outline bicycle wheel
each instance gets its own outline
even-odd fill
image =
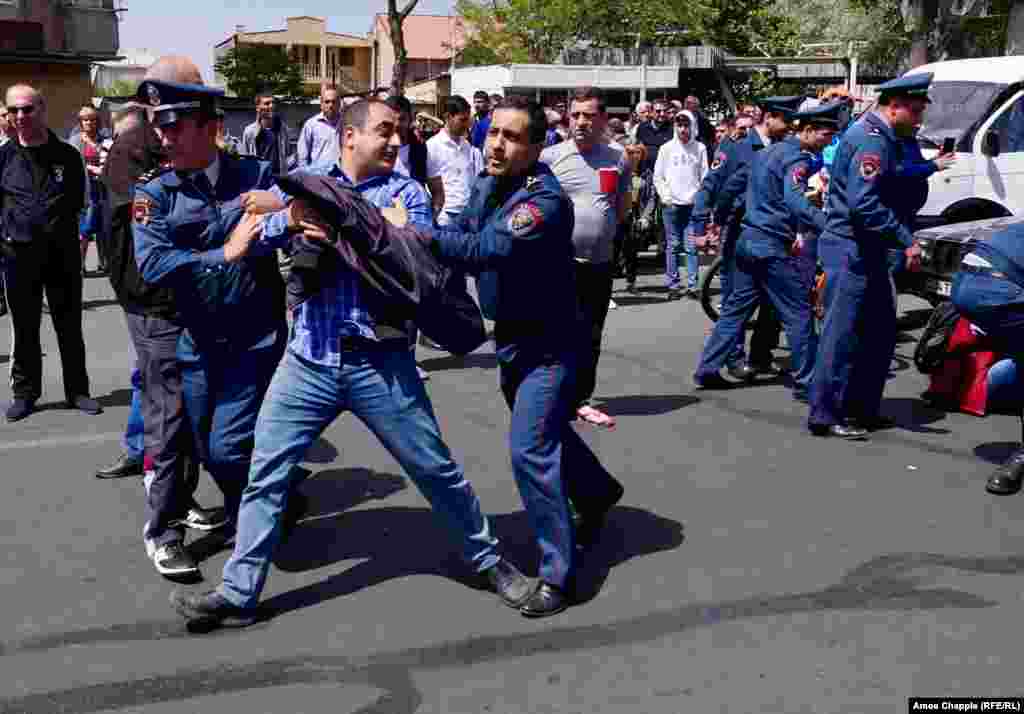
[[[711,264],[704,268],[699,287],[701,305],[704,312],[712,322],[717,322],[719,318],[719,303],[721,292],[720,283],[718,279],[722,264],[722,258],[719,254]],[[750,330],[756,325],[759,308],[757,308],[745,324],[745,329]]]

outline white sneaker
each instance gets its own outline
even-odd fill
[[[199,572],[199,568],[192,557],[180,542],[175,542],[156,548],[151,558],[158,572],[163,575],[175,575],[190,574]]]

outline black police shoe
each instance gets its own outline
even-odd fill
[[[693,381],[699,388],[707,390],[720,389],[728,389],[734,387],[735,383],[728,381],[717,372],[704,375],[694,374]]]
[[[101,479],[108,479],[138,476],[142,476],[144,471],[143,459],[133,457],[126,452],[122,452],[118,459],[111,464],[96,471],[95,476]]]
[[[737,365],[727,368],[728,375],[733,378],[739,381],[750,382],[754,380],[758,374],[758,370],[748,365],[742,364],[744,365]]]
[[[229,628],[241,628],[249,626],[258,621],[256,608],[241,608],[231,603],[216,591],[201,594],[189,593],[176,590],[170,596],[171,605],[187,622],[190,627],[209,629],[220,627]]]
[[[1020,490],[1024,476],[1024,448],[1014,452],[1005,463],[999,466],[989,478],[986,484],[986,491],[998,495],[1010,495],[1016,493]]]
[[[537,587],[537,582],[521,573],[511,562],[503,558],[485,572],[486,577],[490,586],[505,605],[514,608],[520,608],[534,593]]]
[[[554,615],[567,609],[570,603],[568,595],[559,588],[546,582],[541,582],[535,591],[520,608],[520,613],[524,616],[530,618],[541,618]]]

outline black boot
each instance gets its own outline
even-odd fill
[[[1021,488],[1022,478],[1024,478],[1024,447],[1013,453],[1007,461],[996,469],[987,481],[986,490],[990,493],[1001,495],[1009,495],[1018,492]]]

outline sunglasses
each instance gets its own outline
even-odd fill
[[[27,116],[32,114],[35,110],[34,105],[28,105],[26,106],[16,107],[12,106],[8,106],[7,110],[10,115],[16,115],[19,113],[23,114]]]

